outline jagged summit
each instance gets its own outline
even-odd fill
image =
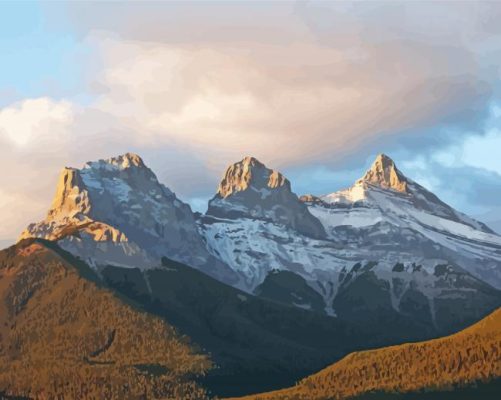
[[[367,182],[368,183],[379,186],[385,189],[390,189],[404,193],[409,193],[408,182],[407,178],[399,171],[392,159],[386,155],[381,153],[376,158],[370,169],[365,174],[357,183]]]
[[[453,252],[458,252],[456,243],[452,241],[451,237],[461,237],[470,242],[476,237],[481,243],[488,238],[484,234],[493,234],[492,230],[484,224],[456,210],[441,200],[433,193],[413,180],[406,177],[396,166],[393,160],[385,154],[379,154],[369,170],[349,188],[321,196],[302,196],[301,198],[310,208],[310,212],[324,223],[326,231],[339,231],[341,226],[352,226],[356,229],[371,229],[379,224],[386,224],[399,230],[410,229],[426,237],[432,242],[440,240],[442,245],[446,248],[451,248]],[[425,257],[430,257],[434,250],[426,250]],[[489,238],[497,243],[498,238]],[[440,235],[446,235],[447,239],[442,239]]]
[[[125,203],[132,197],[142,194],[146,196],[148,191],[158,191],[158,195],[170,197],[175,196],[169,189],[159,183],[155,175],[144,163],[139,155],[132,153],[127,153],[115,157],[87,162],[81,169],[70,167],[63,168],[59,177],[55,195],[47,218],[51,220],[73,218],[83,221],[87,217],[105,220],[109,216],[113,214],[113,210],[108,209],[116,202]],[[108,208],[104,213],[103,208]]]
[[[318,220],[310,214],[306,206],[300,202],[297,196],[292,192],[290,182],[279,172],[268,168],[254,157],[245,157],[240,161],[229,166],[226,171],[219,186],[216,194],[209,204],[207,215],[219,218],[240,218],[240,217],[270,221],[286,226],[304,234],[315,237],[323,237],[325,233],[322,226]]]
[[[146,168],[145,164],[140,156],[134,153],[129,152],[122,155],[117,156],[106,159],[103,159],[96,161],[87,162],[83,168],[103,168],[123,170],[129,168],[133,167]]]
[[[52,204],[47,217],[49,219],[55,219],[62,215],[70,217],[74,217],[78,214],[87,214],[90,210],[90,203],[88,198],[88,194],[84,189],[83,181],[78,169],[67,167],[65,167],[60,174]]]
[[[251,187],[258,190],[268,188],[276,188],[282,186],[286,186],[290,191],[290,183],[280,172],[269,169],[262,163],[254,157],[247,156],[240,161],[229,166],[226,171],[222,180],[218,188],[217,194],[222,198],[226,198],[237,192],[245,191]]]

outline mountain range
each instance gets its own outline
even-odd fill
[[[108,159],[86,163],[82,169],[64,167],[60,175],[54,199],[44,220],[29,225],[21,234],[18,244],[0,253],[0,295],[9,306],[4,334],[0,337],[0,356],[35,370],[40,361],[32,360],[30,339],[15,328],[32,330],[29,319],[54,299],[53,315],[44,314],[49,335],[42,334],[37,346],[58,348],[61,353],[77,339],[70,333],[90,311],[94,294],[103,300],[103,309],[117,309],[117,323],[107,323],[105,317],[80,330],[89,334],[85,344],[69,352],[67,368],[85,368],[89,381],[110,380],[116,383],[112,392],[121,394],[120,370],[139,384],[131,390],[150,390],[154,399],[187,389],[196,399],[208,395],[233,396],[285,387],[337,360],[349,352],[446,335],[471,325],[501,305],[501,238],[486,225],[453,209],[419,184],[406,177],[386,154],[379,155],[369,170],[348,189],[320,196],[295,194],[287,177],[250,156],[228,167],[205,214],[195,213],[157,178],[138,155],[129,153]],[[141,331],[155,325],[154,333],[166,337],[161,328],[174,331],[156,358],[140,357],[129,362],[122,336],[141,334],[120,319],[122,314],[144,319]],[[10,368],[0,371],[0,389],[11,395],[34,395],[53,375],[62,382],[69,377],[54,361],[38,387],[19,379],[17,386],[8,386]],[[163,371],[169,371],[174,360],[168,351],[180,341],[185,344],[186,360],[199,360],[198,367],[185,367],[161,390]],[[56,287],[69,275],[78,285],[72,289]],[[70,390],[91,390],[79,380]],[[94,365],[109,365],[105,372]]]
[[[107,265],[148,269],[157,266],[162,256],[191,266],[223,282],[246,292],[314,311],[359,320],[400,317],[417,319],[444,334],[459,329],[483,316],[499,304],[501,283],[501,238],[483,224],[453,209],[423,187],[406,177],[386,155],[380,154],[365,175],[350,188],[322,196],[304,195],[299,197],[292,192],[289,180],[251,156],[228,167],[206,213],[198,216],[170,190],[161,183],[138,155],[130,153],[110,159],[87,163],[82,169],[63,168],[53,202],[45,220],[30,225],[21,235],[21,239],[34,237],[57,241],[60,246],[98,269]]]

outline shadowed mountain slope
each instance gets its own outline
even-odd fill
[[[146,310],[164,318],[209,352],[217,367],[209,372],[204,382],[211,391],[219,395],[239,395],[288,385],[356,349],[370,348],[433,336],[433,330],[428,328],[419,321],[413,322],[398,316],[373,324],[357,321],[353,322],[259,298],[224,284],[186,265],[164,258],[163,267],[149,270],[129,269],[110,266],[103,268],[100,273],[107,285],[140,304]]]

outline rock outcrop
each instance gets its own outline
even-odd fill
[[[318,220],[310,214],[307,208],[292,191],[290,183],[281,173],[270,169],[253,157],[246,157],[242,160],[228,167],[220,184],[217,193],[209,203],[207,215],[219,218],[245,218],[267,220],[288,227],[302,234],[317,238],[325,236],[324,229]]]
[[[369,170],[366,173],[357,183],[367,182],[385,189],[389,189],[404,193],[409,193],[408,182],[406,178],[396,167],[392,159],[384,154],[379,154]]]

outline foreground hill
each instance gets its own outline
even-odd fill
[[[204,390],[194,382],[194,378],[205,373],[211,365],[208,357],[197,352],[194,347],[171,326],[162,320],[125,303],[109,290],[91,279],[94,274],[83,264],[71,264],[41,242],[30,240],[18,244],[0,252],[0,398],[7,396],[21,396],[29,398],[114,399],[137,398],[145,396],[150,399],[163,398],[204,399],[206,395]]]
[[[437,391],[477,384],[486,392],[499,393],[499,380],[501,376],[501,309],[498,309],[486,318],[467,329],[451,336],[419,343],[407,344],[368,351],[352,353],[340,361],[314,375],[300,381],[296,387],[279,391],[247,397],[245,399],[262,400],[268,399],[281,400],[307,400],[358,398],[371,399],[391,399],[420,398],[411,393],[426,390]],[[408,397],[390,394],[395,393],[409,393]],[[431,393],[423,398],[433,398]],[[477,398],[474,391],[469,392]],[[467,393],[472,389],[463,389]],[[488,384],[489,380],[495,383]],[[483,396],[482,398],[495,398]]]

